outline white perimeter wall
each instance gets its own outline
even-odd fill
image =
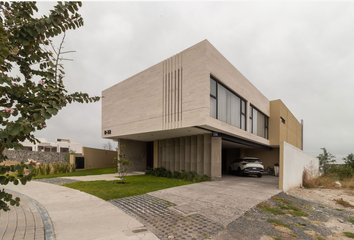
[[[319,160],[316,158],[308,154],[288,143],[284,142],[283,149],[283,191],[287,191],[292,188],[302,186],[302,176],[304,168],[309,166],[312,163],[317,170],[319,166]]]

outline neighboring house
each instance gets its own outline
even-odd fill
[[[102,92],[102,137],[118,141],[119,146],[125,145],[124,153],[129,160],[133,161],[132,169],[142,171],[149,167],[158,167],[162,166],[172,171],[195,171],[199,174],[206,174],[214,178],[220,178],[236,158],[250,156],[260,158],[266,168],[279,162],[282,170],[283,153],[285,142],[289,143],[298,149],[302,149],[302,125],[289,110],[281,100],[270,101],[250,82],[219,52],[206,40],[197,44],[113,86]]]
[[[34,144],[30,142],[27,140],[21,143],[24,147],[23,150],[31,151],[46,152],[69,152],[67,151],[72,150],[78,153],[82,153],[82,149],[83,145],[79,143],[72,139],[57,138],[55,142],[49,142],[44,138],[39,138],[37,139],[41,142],[40,143]]]

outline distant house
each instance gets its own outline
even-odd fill
[[[82,153],[82,149],[83,145],[77,142],[73,139],[69,139],[59,138],[56,139],[56,142],[48,142],[47,139],[43,138],[39,138],[37,139],[41,142],[40,143],[34,144],[30,142],[27,140],[21,143],[24,147],[23,150],[41,152],[69,152],[67,151],[72,150],[78,153]]]

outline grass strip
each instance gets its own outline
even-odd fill
[[[351,204],[347,201],[343,200],[343,198],[339,198],[341,199],[334,199],[334,201],[338,204],[343,205],[341,206],[347,207],[354,208],[354,205]]]
[[[104,200],[109,200],[145,194],[150,192],[168,188],[190,184],[193,183],[185,181],[172,179],[161,177],[157,177],[149,175],[139,175],[137,176],[127,176],[125,184],[121,184],[116,182],[112,183],[112,181],[98,181],[78,182],[62,185],[64,186],[82,191],[98,197]]]
[[[272,207],[268,204],[264,202],[262,202],[258,204],[257,207],[259,207],[262,211],[276,215],[284,215],[285,213],[279,209],[274,207]]]
[[[291,229],[293,229],[289,226],[291,225],[286,224],[281,221],[273,219],[267,219],[267,222],[275,224],[281,226]]]
[[[344,236],[348,237],[349,238],[354,238],[354,233],[348,232],[343,232]]]

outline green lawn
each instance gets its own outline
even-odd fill
[[[139,175],[137,176],[127,176],[125,184],[112,183],[112,181],[99,181],[79,182],[63,185],[64,186],[79,190],[90,194],[98,197],[105,200],[109,200],[118,198],[122,198],[132,196],[139,195],[163,189],[190,184],[193,183],[185,181],[153,176],[149,175]]]
[[[83,176],[92,175],[111,174],[116,173],[116,172],[115,168],[102,168],[100,169],[95,169],[83,170],[74,172],[57,174],[43,175],[39,175],[35,177],[34,178],[34,179],[51,178],[59,177],[76,176]]]

